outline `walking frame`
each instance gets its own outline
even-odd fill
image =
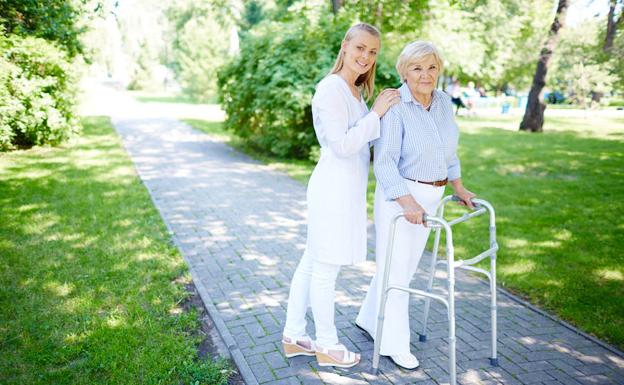
[[[419,335],[419,341],[426,342],[427,324],[431,299],[439,300],[446,306],[449,325],[449,363],[450,385],[456,385],[456,346],[455,323],[455,268],[463,269],[483,274],[489,279],[491,298],[491,351],[490,364],[498,367],[497,348],[497,317],[496,294],[496,253],[499,247],[496,241],[495,212],[491,204],[485,200],[473,199],[474,210],[450,221],[444,220],[444,209],[446,204],[451,201],[461,201],[457,196],[449,195],[442,199],[436,210],[436,216],[424,216],[424,220],[431,228],[435,229],[435,235],[428,280],[426,291],[388,284],[389,276],[392,257],[397,219],[404,217],[403,213],[396,214],[391,222],[382,286],[382,296],[375,335],[372,368],[373,375],[377,375],[379,370],[380,350],[387,297],[390,290],[397,290],[420,296],[425,298],[422,331]],[[455,261],[451,226],[481,215],[488,212],[489,216],[489,249],[470,259]],[[432,294],[433,282],[437,265],[447,265],[447,296]],[[446,260],[437,260],[440,237],[443,229],[446,236]],[[490,271],[473,266],[487,257],[490,257]]]

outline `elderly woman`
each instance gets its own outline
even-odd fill
[[[403,211],[406,220],[398,220],[389,283],[393,285],[408,286],[417,268],[430,231],[422,220],[425,213],[435,213],[436,206],[442,197],[447,183],[451,184],[455,193],[466,205],[473,207],[471,200],[475,195],[463,187],[460,175],[460,163],[456,153],[459,134],[454,118],[453,107],[449,96],[435,88],[443,66],[439,51],[430,43],[416,40],[405,47],[398,59],[396,67],[403,83],[400,88],[401,102],[391,108],[383,117],[381,135],[375,144],[374,169],[378,183],[375,194],[376,258],[377,270],[356,320],[356,325],[373,336],[376,327],[381,295],[381,284],[387,248],[390,222],[394,215]],[[380,353],[391,358],[398,366],[408,369],[414,369],[419,366],[418,359],[410,352],[409,305],[409,294],[392,290],[388,297]]]

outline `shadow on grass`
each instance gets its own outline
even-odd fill
[[[0,297],[2,305],[0,312],[0,382],[9,384],[18,383],[90,384],[97,383],[168,383],[191,380],[194,367],[197,321],[195,313],[180,311],[178,305],[187,295],[183,284],[173,282],[187,271],[182,259],[169,242],[170,238],[144,187],[139,180],[118,138],[105,117],[84,120],[85,134],[77,142],[56,148],[39,148],[0,155]],[[223,375],[218,367],[212,373],[202,368],[204,378],[212,374],[215,382]]]
[[[462,134],[460,149],[464,184],[493,204],[497,211],[497,221],[500,246],[498,275],[500,284],[507,287],[586,330],[622,348],[624,343],[624,258],[620,250],[624,236],[621,214],[624,210],[624,147],[621,141],[582,137],[573,132],[544,133],[540,135],[505,131],[494,128],[484,128],[474,132]],[[481,221],[458,228],[456,241],[459,253],[464,252],[463,258],[471,257],[487,245],[487,234],[483,231],[477,233],[476,227],[486,225]]]

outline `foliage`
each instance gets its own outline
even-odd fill
[[[315,90],[315,86],[330,70],[345,32],[353,22],[342,17],[335,18],[326,14],[310,15],[303,9],[301,17],[293,17],[291,21],[264,23],[242,40],[240,55],[219,72],[220,97],[228,117],[225,126],[247,141],[253,147],[284,157],[308,158],[311,149],[317,142],[312,126],[310,103]],[[397,86],[398,78],[392,64],[380,61],[378,66],[377,87]]]
[[[185,262],[171,242],[170,235],[107,117],[84,119],[84,134],[69,145],[55,148],[43,148],[0,154],[0,301],[0,383],[8,385],[27,384],[89,385],[106,384],[179,384],[224,385],[230,372],[223,362],[215,363],[198,359],[197,346],[202,338],[197,312],[182,306],[189,294],[185,287],[190,281]]]
[[[613,45],[608,53],[609,54],[604,53],[596,58],[598,63],[604,63],[604,64],[608,70],[609,75],[615,77],[615,81],[613,85],[613,90],[622,93],[624,89],[624,62],[622,59],[624,56],[624,23],[620,22],[620,23],[614,37]],[[604,41],[605,30],[601,29],[598,33],[598,39],[600,42]],[[624,20],[624,16],[620,15],[620,20]],[[624,12],[623,8],[620,12]],[[604,25],[606,22],[603,22],[603,27]]]
[[[384,33],[395,32],[400,34],[419,31],[428,12],[429,0],[415,0],[410,1],[398,0],[367,0],[363,1],[353,0],[345,0],[340,11],[344,16],[349,15],[350,18],[371,24],[376,26]]]
[[[167,13],[174,26],[174,36],[172,42],[172,66],[185,94],[199,101],[211,101],[216,95],[216,89],[217,69],[224,64],[228,56],[231,24],[225,21],[219,22],[219,15],[221,11],[217,10],[211,2],[195,1],[184,1],[176,3],[168,9]]]
[[[61,46],[72,56],[82,52],[83,47],[78,37],[85,31],[85,27],[79,25],[81,16],[86,12],[86,0],[48,0],[44,1],[32,0],[1,0],[0,5],[0,23],[5,29],[7,34],[16,34],[22,36],[34,36],[55,42]]]
[[[562,35],[557,49],[558,53],[554,56],[548,83],[552,89],[561,90],[568,94],[575,103],[586,107],[594,93],[606,94],[611,92],[613,85],[618,79],[609,72],[610,62],[600,62],[602,43],[596,41],[599,25],[594,21],[588,21],[573,28],[562,29]]]
[[[337,33],[331,33],[336,29],[333,25],[328,28],[311,25],[304,20],[287,22],[266,24],[247,37],[243,42],[239,56],[219,72],[220,99],[228,116],[226,126],[255,147],[280,156],[306,157],[311,146],[315,143],[310,106],[315,84],[323,77],[332,65],[334,55],[342,37]]]
[[[0,104],[0,150],[6,150],[18,146],[28,146],[44,144],[57,144],[78,132],[79,126],[75,116],[76,92],[76,81],[65,53],[52,44],[40,38],[28,37],[24,38],[14,35],[4,36],[0,35]]]
[[[431,2],[429,14],[421,35],[416,37],[430,40],[436,44],[445,57],[447,67],[446,74],[457,78],[463,82],[470,80],[476,81],[489,89],[502,89],[507,84],[511,83],[517,88],[523,88],[529,85],[541,42],[545,37],[551,17],[551,7],[549,3],[538,0],[523,1],[519,0],[487,0],[479,1]]]

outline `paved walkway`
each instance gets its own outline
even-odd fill
[[[117,118],[114,122],[140,174],[191,269],[199,290],[242,374],[248,384],[438,384],[447,382],[447,325],[443,305],[434,304],[427,343],[419,343],[416,332],[420,327],[421,300],[412,300],[412,349],[421,360],[421,369],[410,372],[401,370],[382,358],[382,373],[377,378],[368,374],[373,344],[352,325],[374,270],[374,261],[343,269],[337,287],[336,319],[341,339],[347,346],[363,353],[363,362],[352,370],[321,369],[310,356],[287,360],[282,356],[280,342],[290,279],[302,252],[305,238],[305,186],[234,151],[224,144],[171,119],[145,119]],[[458,380],[463,384],[624,384],[624,358],[501,293],[499,297],[499,367],[491,367],[488,362],[489,314],[487,285],[461,273],[457,285]]]

